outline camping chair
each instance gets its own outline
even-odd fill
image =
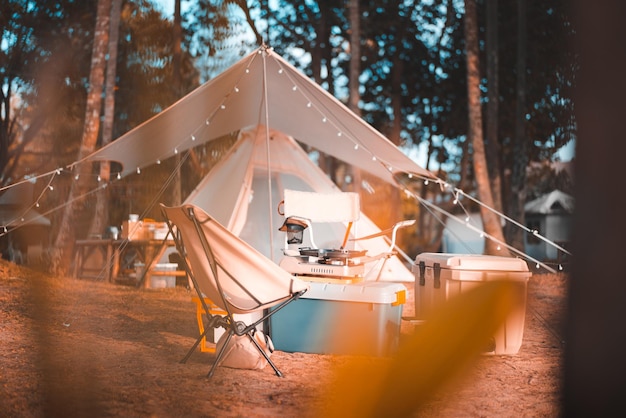
[[[200,208],[192,205],[185,205],[178,207],[168,207],[160,205],[171,231],[175,229],[174,240],[185,265],[186,270],[201,301],[209,322],[209,327],[225,327],[227,334],[226,339],[220,350],[216,354],[216,358],[208,374],[209,379],[221,361],[229,342],[233,335],[241,336],[246,335],[273,368],[277,376],[283,376],[253,336],[257,326],[265,321],[272,315],[307,291],[309,287],[307,283],[291,275],[246,243],[234,235]],[[211,315],[205,301],[206,297],[227,313],[221,318]],[[247,324],[241,320],[235,320],[233,314],[256,314],[261,317]],[[205,332],[198,338],[183,361],[184,362],[205,336]]]

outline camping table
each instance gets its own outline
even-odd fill
[[[76,241],[73,276],[79,278],[103,278],[111,282],[121,280],[125,277],[130,277],[130,273],[135,272],[135,263],[143,263],[145,266],[140,277],[136,277],[136,284],[150,287],[150,279],[152,275],[162,274],[180,276],[186,275],[185,271],[165,272],[155,271],[155,267],[167,248],[173,246],[174,242],[170,240],[135,240],[87,239]],[[89,257],[99,254],[102,258],[102,262],[95,268],[86,263]]]
[[[77,240],[75,243],[75,251],[72,277],[77,278],[100,278],[104,277],[107,281],[111,279],[111,262],[113,254],[113,239],[102,239],[98,238],[94,239]],[[98,256],[102,257],[101,262],[97,266],[92,266],[88,263],[86,263],[89,259]]]

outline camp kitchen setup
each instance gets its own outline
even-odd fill
[[[402,258],[395,244],[396,234],[413,222],[406,219],[384,231],[361,211],[357,193],[343,192],[311,158],[305,149],[331,156],[416,200],[422,201],[410,184],[445,186],[434,174],[418,165],[387,138],[270,48],[262,46],[166,109],[85,158],[80,162],[114,161],[119,169],[116,178],[144,175],[141,169],[229,135],[235,142],[181,203],[200,208],[236,237],[293,276],[308,283],[310,288],[298,299],[272,316],[266,326],[278,350],[318,353],[361,353],[375,355],[391,355],[397,347],[402,320],[427,321],[428,315],[466,289],[507,273],[510,279],[520,283],[519,313],[506,324],[506,330],[494,337],[493,353],[511,354],[518,350],[523,329],[526,283],[530,274],[522,263],[510,258],[503,263],[484,256],[463,257],[446,254]],[[353,328],[357,323],[364,339],[357,347],[341,344],[331,330]],[[415,292],[415,313],[420,318],[402,319],[409,288]],[[136,230],[143,242],[146,230]],[[130,223],[123,233],[131,232]]]

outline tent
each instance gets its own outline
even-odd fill
[[[253,146],[251,141],[240,141],[224,160],[219,171],[209,175],[187,201],[195,201],[234,231],[238,231],[252,241],[264,239],[272,247],[282,238],[272,238],[277,228],[275,201],[279,200],[280,191],[273,182],[267,181],[264,190],[259,184],[262,177],[254,176],[250,164],[258,163],[258,167],[273,172],[278,162],[286,164],[298,154],[293,141],[281,141],[282,147],[272,146],[273,133],[279,132],[313,148],[346,162],[391,184],[396,185],[395,174],[407,174],[416,178],[436,179],[431,173],[419,166],[398,149],[395,145],[322,88],[304,75],[269,48],[262,46],[213,79],[199,87],[165,110],[74,165],[87,161],[115,161],[121,165],[120,177],[127,175],[205,142],[236,132],[265,130],[264,146],[254,145],[254,153],[247,148]],[[247,222],[258,212],[263,198],[266,202],[265,221]],[[322,185],[317,172],[308,187],[332,188],[329,184]],[[249,205],[251,194],[247,187],[254,189],[253,207]],[[241,157],[247,151],[254,159]],[[268,150],[261,158],[260,148]],[[302,174],[307,170],[297,167],[298,172]],[[303,159],[299,159],[299,166],[304,166]],[[268,255],[275,256],[276,249]],[[228,219],[229,213],[235,213]]]
[[[278,131],[270,130],[269,151],[272,163],[268,171],[265,127],[259,125],[256,129],[241,132],[238,141],[229,152],[207,175],[185,201],[202,207],[230,230],[269,258],[277,262],[283,257],[282,249],[285,245],[284,233],[277,231],[284,219],[280,216],[268,217],[269,212],[277,213],[278,206],[283,197],[284,189],[329,193],[341,191],[318,166],[314,164],[294,139]],[[339,248],[345,232],[345,225],[333,223],[314,223],[316,243],[323,248]],[[413,281],[413,276],[395,256],[385,263],[380,280]],[[381,237],[360,241],[354,248],[367,250],[370,255],[385,252],[390,245]],[[353,226],[354,236],[366,236],[381,231],[365,214],[361,213],[360,220]],[[366,269],[366,278],[378,277],[382,263],[374,263]],[[311,246],[305,233],[302,246]],[[268,219],[273,221],[268,230]],[[271,184],[271,197],[267,184]]]
[[[526,223],[529,228],[540,232],[544,237],[562,247],[568,247],[571,240],[574,209],[575,202],[573,197],[559,190],[554,190],[551,192],[543,195],[525,204],[525,211]],[[553,260],[562,261],[563,254],[553,246],[547,244],[545,240],[540,239],[533,234],[527,234],[525,238],[526,252],[531,256],[540,260]]]

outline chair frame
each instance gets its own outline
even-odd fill
[[[226,339],[220,350],[216,352],[216,358],[207,376],[211,378],[221,361],[228,344],[234,335],[241,336],[246,335],[271,366],[277,376],[282,377],[282,373],[259,344],[253,335],[258,325],[265,321],[288,304],[299,298],[306,290],[299,291],[291,294],[289,298],[277,304],[270,309],[265,309],[261,318],[249,324],[234,319],[232,310],[224,296],[218,267],[234,282],[261,306],[262,303],[242,284],[220,263],[216,259],[210,243],[201,226],[205,222],[216,221],[209,214],[205,220],[198,219],[194,210],[195,206],[189,205],[171,209],[182,209],[189,220],[193,223],[196,236],[199,240],[208,262],[221,298],[221,300],[213,302],[226,311],[227,315],[223,316],[211,314],[201,289],[190,265],[189,259],[182,238],[180,231],[176,230],[175,225],[167,216],[166,207],[161,204],[162,212],[184,265],[185,270],[193,285],[202,305],[207,322],[204,332],[199,335],[195,342],[180,363],[185,363],[206,335],[208,329],[225,328],[227,334]],[[255,308],[250,311],[255,312]]]

